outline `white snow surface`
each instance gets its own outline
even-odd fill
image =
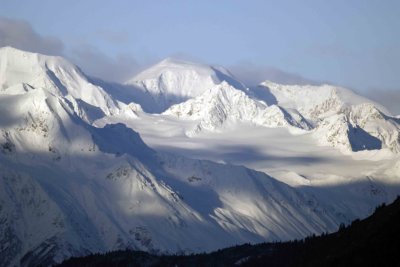
[[[225,69],[221,67],[198,64],[176,59],[168,58],[142,72],[125,83],[131,85],[137,86],[138,90],[142,90],[145,95],[141,100],[145,102],[145,106],[148,106],[148,111],[153,112],[162,112],[174,104],[180,103],[191,98],[198,96],[209,89],[222,82],[225,81],[243,90],[245,86],[239,82]]]
[[[267,127],[277,127],[288,126],[297,127],[301,129],[309,129],[307,122],[300,116],[295,117],[282,108],[276,105],[268,106],[264,103],[251,98],[247,94],[242,91],[237,89],[225,82],[222,83],[208,90],[198,97],[191,99],[181,104],[174,105],[162,114],[175,116],[179,118],[197,120],[200,122],[186,133],[191,137],[203,130],[214,131],[221,130],[223,126],[237,122],[251,122],[257,125],[261,125]]]
[[[118,103],[100,87],[92,84],[79,68],[64,59],[60,57],[47,56],[35,53],[26,52],[9,47],[0,48],[0,94],[20,94],[35,88],[44,88],[49,92],[55,95],[62,96],[71,101],[76,112],[84,114],[87,120],[92,120],[105,115],[110,115],[118,112]]]
[[[380,105],[366,98],[356,94],[350,90],[345,88],[326,84],[318,86],[314,85],[285,85],[279,84],[269,81],[265,81],[259,85],[269,93],[276,103],[287,108],[292,108],[297,110],[306,117],[312,119],[327,116],[332,112],[339,111],[341,108],[366,103],[372,103],[379,109],[386,113],[388,113],[386,109]]]
[[[392,201],[400,192],[399,119],[388,115],[382,107],[345,89],[326,85],[321,87],[276,85],[270,82],[264,83],[255,91],[248,90],[225,70],[169,59],[135,77],[132,81],[153,97],[157,112],[166,111],[161,114],[148,114],[141,108],[149,103],[131,101],[130,86],[107,88],[84,75],[78,68],[64,59],[26,52],[7,47],[0,49],[0,225],[0,257],[5,266],[51,264],[72,256],[129,248],[161,253],[185,253],[209,251],[240,243],[285,240],[304,237],[310,234],[335,231],[340,223],[367,217],[379,203]]]
[[[328,145],[337,147],[344,152],[388,148],[396,153],[400,152],[399,120],[389,114],[386,108],[347,89],[330,85],[315,86],[305,85],[282,85],[267,81],[262,83],[256,91],[261,99],[274,103],[285,108],[291,108],[296,110],[306,118],[309,122],[315,126],[314,133],[315,138],[322,145]]]

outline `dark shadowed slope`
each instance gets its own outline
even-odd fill
[[[309,237],[304,240],[281,243],[273,243],[254,245],[245,245],[229,248],[211,253],[185,256],[156,256],[144,252],[132,251],[118,251],[105,254],[92,255],[81,258],[72,258],[59,265],[64,267],[71,266],[400,266],[400,260],[398,256],[400,251],[400,198],[397,198],[393,203],[387,206],[383,205],[377,208],[374,214],[363,220],[357,220],[348,226],[341,226],[338,232],[327,235]]]

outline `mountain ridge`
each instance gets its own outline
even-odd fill
[[[390,181],[375,179],[379,173],[370,174],[353,187],[340,188],[337,180],[334,188],[321,188],[310,186],[291,186],[264,172],[252,170],[247,167],[189,158],[171,153],[159,152],[142,140],[141,122],[146,121],[152,127],[159,127],[170,119],[180,128],[183,121],[191,126],[201,120],[208,119],[212,122],[200,124],[206,131],[201,134],[221,130],[229,123],[267,123],[259,120],[265,119],[273,129],[277,126],[284,128],[305,128],[301,134],[311,134],[317,121],[310,123],[301,113],[289,106],[264,103],[252,97],[246,88],[239,89],[225,81],[206,89],[197,84],[200,94],[172,107],[189,105],[185,120],[166,114],[149,114],[129,96],[124,103],[112,96],[113,88],[104,88],[90,79],[74,65],[60,58],[43,56],[9,48],[0,50],[1,89],[0,94],[0,167],[3,171],[0,180],[0,221],[4,222],[0,229],[0,257],[6,259],[5,266],[12,264],[53,264],[67,257],[122,248],[128,248],[167,253],[186,253],[207,251],[239,243],[301,238],[310,234],[334,230],[340,224],[369,214],[374,206],[382,202],[391,200],[400,190]],[[348,129],[353,128],[363,136],[370,136],[378,122],[380,138],[397,144],[396,133],[398,121],[386,116],[372,105],[351,106],[346,112],[339,104],[339,109],[334,108],[344,119],[342,136],[348,138]],[[367,138],[353,146],[363,149],[364,142],[371,143]],[[396,167],[388,169],[388,177],[395,176]],[[307,180],[300,172],[296,177]],[[133,89],[127,85],[119,90]],[[353,177],[345,177],[350,184]],[[140,126],[137,132],[132,125]],[[196,139],[196,135],[184,138]],[[337,201],[332,203],[328,196]]]
[[[168,58],[140,73],[125,83],[128,85],[134,85],[144,92],[156,108],[150,111],[162,112],[169,108],[171,105],[180,103],[191,98],[199,95],[205,91],[224,81],[234,85],[240,89],[245,89],[244,85],[235,79],[229,71],[220,67],[211,66]]]
[[[297,240],[281,243],[282,242],[251,245],[243,245],[224,249],[207,254],[169,256],[165,255],[154,255],[133,251],[115,251],[100,255],[96,254],[80,258],[73,258],[65,261],[58,266],[73,266],[78,265],[93,266],[101,266],[105,264],[109,266],[118,266],[124,263],[135,263],[139,266],[204,266],[208,265],[217,266],[266,266],[313,266],[335,266],[339,265],[366,266],[388,265],[393,266],[398,265],[397,248],[399,233],[397,225],[400,219],[400,201],[398,197],[394,202],[388,205],[381,205],[377,207],[372,215],[362,220],[357,219],[347,226],[341,225],[338,231],[334,233],[308,237],[303,240]]]

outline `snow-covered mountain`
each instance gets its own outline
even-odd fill
[[[228,124],[238,122],[248,122],[267,127],[278,127],[287,126],[296,127],[302,129],[309,129],[308,123],[300,114],[296,113],[292,114],[284,109],[276,105],[267,106],[265,103],[251,98],[244,92],[235,88],[224,81],[218,85],[211,88],[202,94],[183,103],[174,105],[162,114],[170,115],[185,119],[197,120],[198,123],[186,133],[191,136],[204,130],[213,131],[217,131]]]
[[[214,87],[224,81],[239,89],[244,89],[244,85],[235,79],[229,71],[221,67],[204,65],[168,58],[133,77],[125,84],[135,86],[135,89],[139,90],[138,98],[143,104],[144,109],[149,112],[154,112],[158,113],[164,111],[172,105],[183,102],[189,99],[200,95],[209,89]]]
[[[318,86],[295,86],[281,85],[270,82],[265,82],[255,91],[238,90],[225,81],[207,90],[200,95],[181,103],[172,106],[162,114],[198,121],[191,129],[186,130],[187,136],[193,136],[204,130],[219,132],[225,127],[240,121],[247,122],[266,127],[285,127],[291,129],[295,128],[311,132],[319,144],[336,147],[345,153],[353,151],[372,150],[387,148],[397,154],[400,150],[400,125],[398,119],[387,114],[385,108],[346,89],[328,85]]]
[[[3,94],[0,98],[0,105],[3,116],[1,123],[1,148],[2,190],[0,195],[2,228],[0,242],[2,246],[1,256],[6,265],[20,261],[22,265],[50,264],[54,260],[60,260],[69,256],[115,249],[130,248],[164,252],[201,251],[214,249],[238,243],[301,237],[314,232],[321,232],[327,229],[334,230],[342,219],[334,212],[345,212],[329,206],[310,205],[314,198],[277,181],[267,175],[244,168],[176,157],[172,155],[160,155],[145,145],[137,134],[121,124],[107,126],[103,128],[94,128],[79,117],[64,97],[54,95],[43,88],[36,88],[23,94],[13,95]],[[356,216],[351,213],[347,213],[347,221]],[[279,216],[284,206],[284,217]],[[288,223],[281,224],[282,219]]]
[[[285,108],[291,108],[296,110],[315,126],[314,133],[316,139],[323,145],[329,145],[340,148],[343,151],[355,151],[387,148],[396,153],[400,152],[400,125],[398,119],[389,115],[386,109],[380,105],[370,100],[360,96],[347,89],[329,85],[315,86],[303,86],[281,85],[267,81],[261,84],[264,89],[268,93],[269,97],[268,101],[272,101],[276,104]]]
[[[154,99],[158,111],[169,108],[164,114],[147,114],[140,108],[147,103],[133,103],[134,94],[127,92],[124,104],[120,95],[114,97],[115,88],[105,88],[88,77],[75,66],[64,59],[26,52],[7,47],[0,50],[0,266],[22,266],[49,265],[71,256],[128,248],[167,253],[208,251],[240,243],[285,240],[303,237],[310,234],[336,230],[340,223],[367,216],[378,203],[392,200],[400,191],[399,186],[395,179],[387,183],[374,178],[382,174],[386,177],[396,177],[399,164],[389,161],[382,165],[385,172],[373,173],[361,180],[346,177],[328,186],[310,186],[308,178],[296,173],[292,174],[305,183],[301,186],[291,186],[265,173],[240,166],[190,158],[169,153],[161,153],[148,146],[134,129],[145,132],[139,125],[149,124],[151,134],[169,119],[176,125],[195,122],[195,129],[217,132],[229,124],[248,123],[264,128],[300,129],[306,133],[320,134],[321,140],[336,130],[342,136],[353,136],[355,146],[362,148],[365,143],[374,144],[369,138],[373,136],[388,146],[398,144],[398,120],[384,114],[377,106],[361,102],[339,105],[322,104],[340,100],[322,100],[313,106],[295,99],[289,105],[275,92],[276,103],[271,103],[250,92],[224,70],[169,60],[139,75],[138,86]],[[129,86],[118,87],[118,93],[124,94],[123,90],[137,90]],[[350,124],[355,133],[346,131]]]
[[[47,56],[35,53],[26,52],[9,47],[4,47],[0,49],[0,94],[22,94],[35,88],[44,88],[50,93],[58,96],[62,96],[69,100],[73,106],[75,111],[88,121],[91,121],[103,116],[117,113],[120,105],[109,95],[102,88],[91,83],[85,74],[77,67],[66,60],[60,57]]]
[[[188,136],[194,136],[203,131],[219,132],[230,125],[239,122],[246,122],[266,127],[284,127],[295,133],[300,133],[296,129],[310,132],[320,145],[333,146],[345,153],[366,150],[372,150],[387,148],[397,154],[400,150],[399,120],[391,116],[384,107],[347,89],[330,85],[315,86],[305,85],[282,85],[267,81],[263,83],[257,88],[249,89],[230,75],[228,70],[172,59],[166,59],[139,74],[126,84],[134,86],[130,91],[140,92],[142,96],[132,97],[143,106],[144,110],[158,113],[163,111],[164,115],[174,116],[179,119],[197,121],[194,125],[184,130]]]

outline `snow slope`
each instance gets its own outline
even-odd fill
[[[304,133],[295,129],[306,130],[313,134],[319,144],[338,148],[344,153],[387,148],[397,154],[400,150],[399,120],[389,115],[385,108],[344,88],[328,85],[317,86],[303,85],[282,85],[267,81],[261,84],[257,90],[248,90],[244,85],[236,81],[225,69],[218,70],[212,67],[173,59],[167,59],[144,71],[131,80],[126,84],[134,86],[131,90],[136,92],[140,91],[144,94],[136,99],[144,107],[145,111],[158,112],[185,120],[192,120],[197,122],[190,128],[183,131],[189,136],[194,136],[203,131],[214,131],[219,132],[225,128],[237,122],[246,122],[267,127],[286,127],[295,134]]]
[[[194,128],[189,130],[187,133],[190,137],[204,130],[213,131],[221,130],[221,126],[226,126],[230,123],[241,122],[248,122],[267,127],[275,127],[290,126],[302,129],[310,129],[307,121],[299,115],[295,117],[282,108],[275,105],[271,106],[267,106],[262,102],[252,99],[242,91],[235,88],[223,81],[222,83],[206,91],[198,97],[189,100],[183,103],[174,105],[162,114],[175,116],[179,118],[195,120],[199,121]]]
[[[70,256],[124,248],[132,248],[159,252],[206,251],[243,242],[259,242],[266,240],[289,239],[327,230],[334,230],[343,219],[350,220],[358,213],[325,203],[315,204],[314,197],[282,183],[263,173],[240,167],[184,158],[168,154],[158,154],[143,143],[138,134],[122,124],[107,125],[103,128],[96,128],[88,124],[77,115],[64,97],[54,95],[44,89],[35,89],[24,94],[0,96],[0,105],[2,114],[0,143],[1,147],[0,160],[2,190],[0,195],[2,226],[0,240],[3,259],[7,259],[6,264],[17,263],[35,265],[39,263],[48,264]]]
[[[132,78],[125,84],[136,86],[136,90],[141,90],[144,95],[141,99],[144,109],[149,112],[158,113],[164,111],[172,105],[183,102],[191,98],[198,96],[207,90],[224,81],[234,86],[239,89],[244,89],[244,85],[239,82],[225,69],[221,67],[216,67],[193,63],[176,59],[168,58],[153,66]]]
[[[399,120],[389,114],[385,108],[374,102],[358,95],[347,89],[328,85],[316,86],[302,85],[304,86],[290,85],[282,85],[267,81],[261,84],[269,97],[265,101],[273,102],[285,108],[291,108],[296,110],[315,126],[314,133],[315,137],[320,144],[337,147],[344,152],[387,148],[396,153],[400,153],[400,127]]]
[[[0,94],[19,94],[37,88],[44,88],[52,94],[66,97],[72,104],[76,112],[79,113],[89,121],[96,119],[105,115],[110,115],[118,112],[119,107],[117,102],[100,87],[92,84],[89,80],[77,67],[66,60],[60,57],[47,56],[39,54],[22,51],[11,47],[0,48]]]
[[[365,103],[371,103],[384,112],[388,112],[381,106],[368,99],[358,95],[348,89],[327,84],[319,86],[315,85],[285,85],[274,83],[270,81],[265,81],[259,85],[270,94],[274,99],[268,101],[274,101],[275,103],[287,108],[292,108],[297,110],[307,118],[312,119],[328,116],[333,112],[338,112],[342,108]],[[264,96],[260,96],[260,98],[267,98]]]

